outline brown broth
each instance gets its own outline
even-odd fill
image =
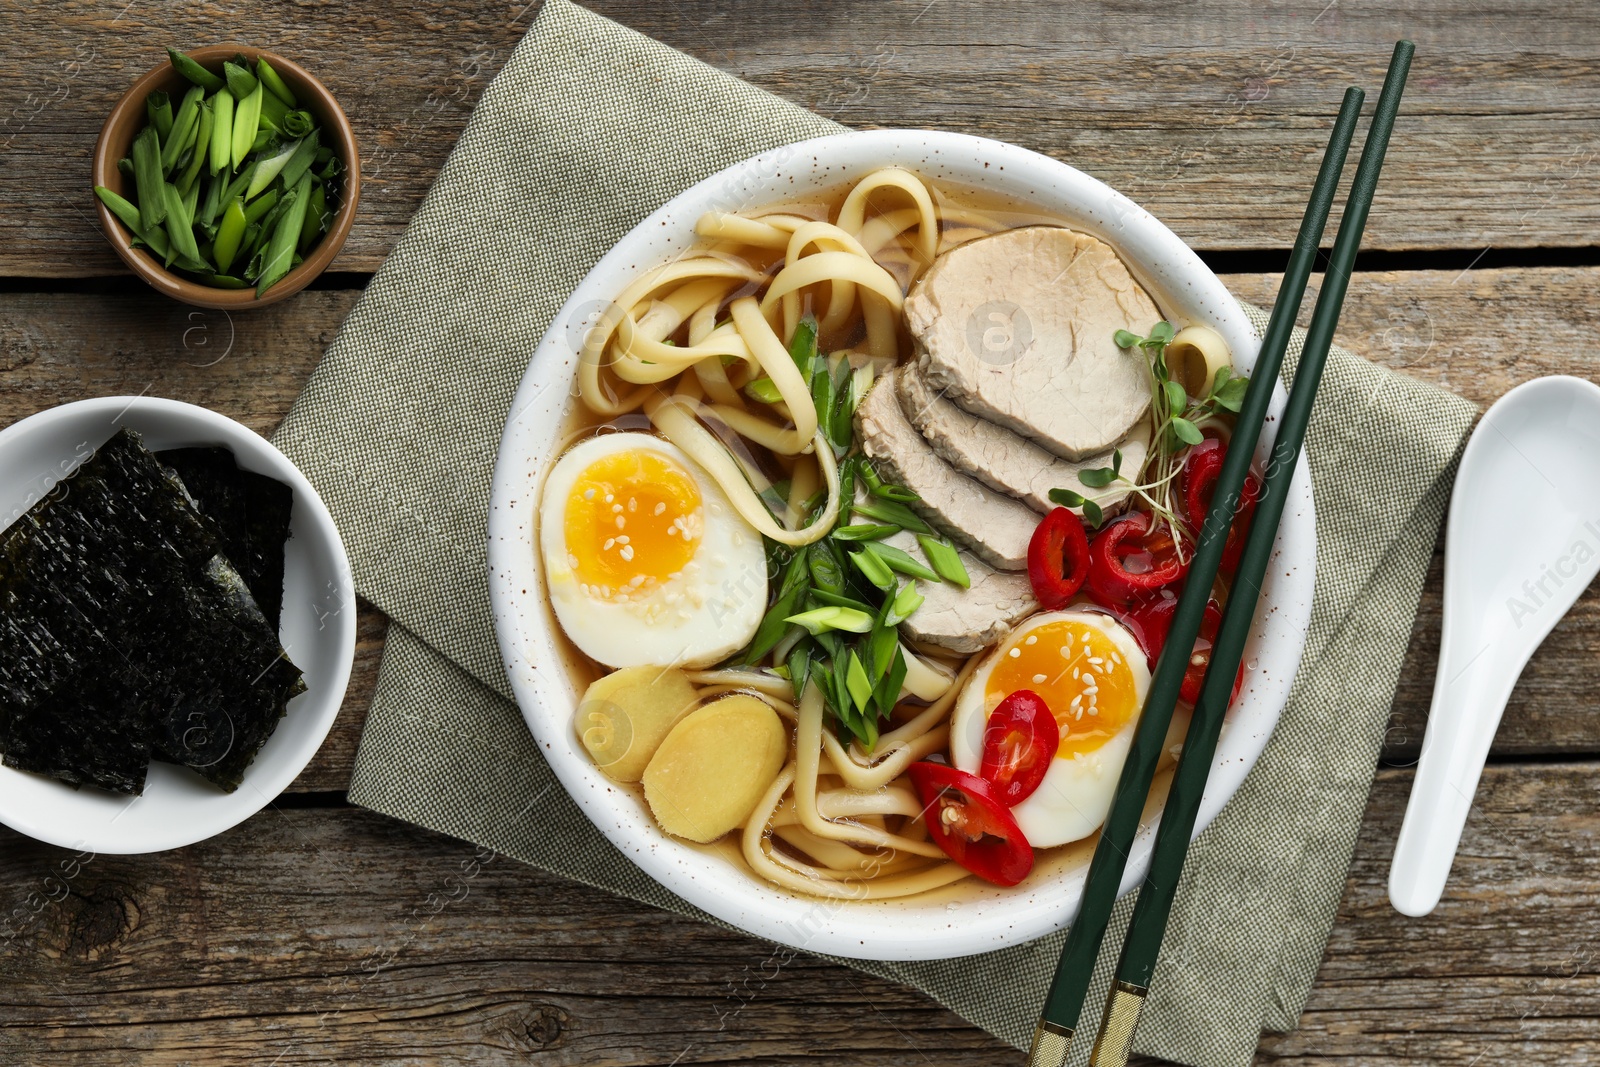
[[[957,243],[983,234],[1036,225],[1066,226],[1066,221],[1008,197],[974,187],[926,181],[942,221],[953,215],[956,220],[943,222],[941,252],[953,236]],[[558,447],[549,466],[572,444],[591,435],[622,429],[650,431],[650,421],[639,412],[612,419],[593,416],[574,395],[561,422]],[[1088,864],[1099,836],[1097,832],[1081,840],[1039,851],[1038,866],[1023,886],[1034,885]],[[853,907],[924,907],[930,903],[957,902],[1004,892],[973,877],[946,887],[898,900],[847,903]],[[852,185],[843,184],[800,201],[778,201],[760,208],[760,214],[788,214],[834,221]],[[564,661],[560,664],[580,691],[610,670],[579,651],[557,623],[552,606],[546,601],[547,622],[558,633]],[[742,858],[736,832],[708,845],[690,845],[710,855],[718,855],[760,882]],[[857,345],[863,336],[858,313],[849,331],[821,339],[823,352],[836,352]],[[750,266],[763,271],[774,269],[782,253],[746,247],[741,255]],[[1160,808],[1170,779],[1170,757],[1166,757],[1147,806],[1147,816]],[[908,272],[893,260],[910,255],[898,239],[886,247],[885,265],[905,284]],[[756,453],[752,458],[763,469],[782,477],[791,460]],[[880,193],[868,205],[867,219],[882,214],[880,201],[887,201],[891,210],[903,207],[905,201],[891,193]],[[645,804],[642,787],[617,783],[614,787],[631,793]],[[688,342],[686,323],[671,338],[680,344]],[[902,326],[900,332],[902,360],[909,349],[909,340]],[[729,299],[757,289],[754,285],[729,295]],[[540,537],[536,530],[533,543],[537,554]],[[806,310],[812,311],[810,295],[805,296]]]

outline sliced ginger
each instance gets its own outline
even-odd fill
[[[587,689],[575,715],[575,725],[581,741],[600,770],[618,782],[637,782],[667,734],[696,706],[697,693],[682,671],[668,668],[643,666],[620,669],[595,681]]]
[[[760,698],[736,693],[698,708],[675,726],[660,745],[642,777],[646,798],[661,827],[672,835],[703,843],[711,842],[743,823],[780,771],[788,755],[789,735],[777,713]]]

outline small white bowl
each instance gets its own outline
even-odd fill
[[[350,675],[355,645],[355,596],[349,563],[333,520],[312,486],[286,457],[254,431],[222,415],[187,403],[147,397],[106,397],[66,404],[34,415],[0,431],[0,529],[7,528],[122,427],[137,431],[151,451],[190,446],[226,446],[241,468],[273,477],[293,488],[291,538],[286,547],[285,584],[280,640],[304,676],[308,690],[288,703],[287,713],[246,771],[239,789],[227,794],[186,768],[152,761],[143,794],[132,798],[88,786],[76,790],[51,778],[0,766],[0,822],[39,840],[67,848],[106,854],[140,854],[180,847],[207,839],[240,823],[278,796],[315,755],[338,713]]]
[[[537,559],[537,503],[543,476],[554,459],[575,393],[574,380],[582,338],[614,296],[644,271],[680,255],[695,242],[694,223],[705,210],[746,210],[822,194],[882,166],[901,165],[931,180],[987,190],[1052,215],[1113,245],[1176,326],[1202,322],[1220,331],[1245,372],[1254,365],[1259,344],[1245,315],[1218,279],[1176,235],[1126,197],[1065,164],[1016,146],[972,136],[926,131],[882,130],[839,134],[776,149],[728,168],[680,194],[635,227],[585,276],[537,348],[511,408],[498,456],[489,522],[490,583],[497,630],[514,693],[541,751],[570,794],[607,839],[652,877],[687,901],[740,928],[793,947],[855,958],[901,960],[958,957],[1026,942],[1068,925],[1079,906],[1090,850],[1080,845],[1052,851],[1020,886],[1004,890],[970,878],[953,889],[901,902],[830,902],[797,895],[760,881],[716,851],[671,839],[659,829],[640,798],[599,774],[578,741],[571,719],[580,692],[549,608]],[[1202,831],[1243,781],[1276,724],[1300,659],[1314,585],[1315,529],[1309,470],[1303,456],[1296,471],[1247,659],[1246,681],[1219,746],[1194,833]],[[1133,889],[1148,868],[1155,827],[1148,817],[1131,851],[1121,890]],[[1281,412],[1285,397],[1279,385],[1272,413]],[[1258,458],[1265,461],[1271,433],[1264,434]]]

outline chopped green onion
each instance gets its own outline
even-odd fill
[[[304,136],[309,133],[315,128],[315,121],[308,111],[298,110],[286,113],[277,124],[285,136],[297,138]]]
[[[242,165],[253,147],[259,128],[259,119],[263,89],[257,84],[254,92],[238,101],[233,117],[231,158],[232,166],[236,169]]]
[[[147,229],[142,225],[138,207],[106,187],[96,185],[95,190],[98,197],[119,220],[154,252],[164,258],[168,255],[170,244],[164,231],[160,229]]]
[[[297,144],[297,149],[284,166],[280,176],[286,189],[297,184],[301,176],[308,172],[318,146],[318,136],[314,129],[306,134]]]
[[[162,223],[166,216],[166,203],[162,190],[164,182],[160,164],[158,132],[155,126],[147,126],[134,138],[133,151],[137,197],[140,207],[141,228],[149,232]]]
[[[908,663],[896,637],[892,649],[889,669],[882,674],[875,690],[875,698],[883,715],[889,714],[896,703],[908,670]],[[895,631],[891,629],[889,633],[894,636]]]
[[[268,243],[256,289],[258,298],[293,268],[293,259],[309,202],[311,179],[310,174],[304,174],[286,199],[274,233]]]
[[[326,227],[327,215],[325,185],[317,184],[314,189],[307,210],[305,221],[301,231],[298,247],[301,252],[308,251],[310,247]]]
[[[789,349],[790,356],[806,381],[810,384],[817,355],[818,326],[814,316],[807,312],[800,320],[790,340]]]
[[[870,583],[880,589],[886,591],[894,587],[895,581],[893,574],[882,560],[867,551],[863,550],[849,553],[849,559]]]
[[[233,95],[225,89],[211,98],[211,174],[217,174],[226,169],[233,156]]]
[[[157,90],[148,94],[146,98],[147,121],[155,127],[160,138],[165,138],[169,136],[173,127],[174,118],[169,95],[164,91]]]
[[[850,696],[858,709],[864,713],[873,695],[873,687],[859,658],[853,649],[850,654],[846,671],[846,686]]]
[[[855,598],[832,592],[819,588],[812,588],[809,593],[810,598],[822,605],[847,608],[869,614],[873,611],[871,606]]]
[[[858,633],[868,632],[873,626],[872,616],[862,611],[846,607],[829,605],[789,616],[784,621],[801,626],[814,636],[829,631],[844,631]]]
[[[289,111],[286,105],[269,91],[263,93],[261,112],[259,118],[260,126],[264,129],[282,133]]]
[[[180,190],[187,194],[194,187],[202,167],[208,156],[209,143],[214,125],[213,110],[208,102],[201,106],[196,136],[190,159],[177,184]]]
[[[912,615],[917,608],[921,606],[925,599],[923,595],[919,593],[913,583],[908,582],[902,586],[892,602],[888,620],[890,626],[896,626]]]
[[[851,504],[851,509],[855,514],[862,515],[881,523],[897,525],[917,533],[932,534],[932,528],[904,504],[896,501],[878,499],[871,502]]]
[[[789,678],[796,693],[803,692],[811,674],[812,664],[812,642],[803,638],[790,650],[786,664]]]
[[[207,190],[196,219],[198,225],[214,237],[217,220],[223,209],[222,194],[226,185],[220,177],[201,179],[206,182]]]
[[[161,163],[164,174],[170,174],[176,166],[179,154],[188,147],[197,128],[200,107],[205,92],[200,86],[193,86],[186,93],[176,114],[170,136],[164,138],[161,156]]]
[[[763,377],[753,380],[745,386],[744,391],[746,395],[759,403],[768,404],[777,404],[783,401],[782,395],[778,388],[771,378]]]
[[[223,70],[229,92],[237,99],[241,101],[255,92],[258,84],[257,78],[243,65],[230,61],[224,63]]]
[[[808,553],[808,570],[814,586],[832,593],[842,593],[846,586],[847,580],[841,561],[836,557],[832,548],[827,546],[820,546]]]
[[[963,588],[970,588],[970,577],[956,550],[949,544],[935,537],[919,534],[918,541],[929,563],[941,578]]]
[[[831,416],[837,400],[833,384],[833,378],[827,369],[825,361],[821,361],[814,369],[811,379],[811,391],[819,427],[827,439],[832,440],[830,425]]]
[[[289,108],[294,108],[298,106],[298,102],[294,94],[284,82],[276,70],[270,64],[265,57],[258,57],[256,67],[256,74],[261,83],[265,85],[272,94]]]
[[[165,223],[171,244],[171,252],[196,263],[200,262],[200,255],[194,234],[192,220],[186,211],[183,199],[174,186],[169,183],[162,183],[161,192],[165,199],[166,207]]]
[[[246,213],[240,200],[236,198],[229,202],[218,228],[213,250],[216,264],[221,273],[226,274],[236,256],[248,224]]]
[[[257,163],[253,162],[229,182],[222,195],[224,203],[236,197],[243,198],[244,192],[252,178]]]
[[[216,92],[224,87],[224,79],[205,69],[199,62],[176,50],[169,48],[168,53],[170,62],[175,71],[192,83],[209,92]]]
[[[917,502],[922,499],[919,494],[905,487],[886,483],[882,483],[872,489],[873,494],[881,499],[905,503]]]
[[[254,222],[259,220],[275,206],[279,199],[278,190],[271,190],[249,204],[245,211],[246,222]]]
[[[252,199],[268,187],[289,162],[301,145],[302,141],[296,141],[283,146],[274,155],[256,162],[253,173],[244,196],[247,201]],[[293,183],[286,180],[286,188]]]
[[[854,411],[850,388],[852,369],[848,359],[840,357],[838,363],[832,388],[833,403],[831,413],[826,416],[829,429],[827,435],[837,451],[842,453],[850,449],[853,433],[852,419]],[[819,408],[819,417],[823,417],[823,413]]]
[[[908,576],[930,581],[937,581],[941,578],[938,573],[918,561],[908,553],[898,548],[879,542],[864,542],[863,549],[875,556],[891,570]]]
[[[863,524],[837,526],[830,535],[837,541],[857,541],[880,540],[899,532],[901,528],[895,525]]]

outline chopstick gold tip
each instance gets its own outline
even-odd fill
[[[1041,1019],[1037,1024],[1032,1044],[1029,1052],[1028,1067],[1061,1067],[1065,1064],[1074,1030]]]
[[[1108,999],[1103,1019],[1089,1058],[1089,1067],[1124,1067],[1128,1062],[1134,1030],[1148,992],[1146,988],[1117,980]]]

